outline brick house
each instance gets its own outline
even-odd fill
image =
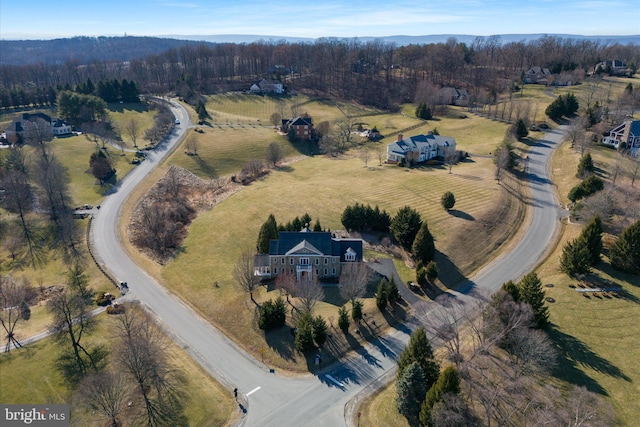
[[[304,117],[299,116],[289,119],[283,119],[282,122],[281,129],[283,133],[287,134],[291,128],[295,129],[295,134],[298,139],[307,140],[312,140],[317,138],[316,132],[311,118],[309,117]]]

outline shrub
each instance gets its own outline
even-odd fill
[[[637,221],[629,227],[625,229],[612,246],[610,250],[610,259],[613,267],[620,270],[632,273],[636,273],[640,272],[640,221]]]
[[[594,164],[590,153],[586,153],[581,159],[578,165],[577,173],[577,177],[582,179],[594,172]]]
[[[362,319],[363,315],[363,303],[357,300],[353,302],[352,307],[351,316],[354,321],[359,324],[359,323]]]
[[[576,186],[571,189],[568,195],[569,200],[573,202],[580,200],[600,191],[604,188],[604,184],[603,180],[593,174],[585,180]]]
[[[423,265],[419,265],[416,271],[416,280],[419,286],[427,286],[429,283],[427,278],[426,269]]]
[[[433,283],[438,276],[439,272],[437,265],[434,261],[431,261],[426,265],[425,270],[425,276],[429,283]]]
[[[271,299],[263,303],[259,310],[258,324],[261,330],[268,330],[280,327],[285,324],[287,308],[285,303],[282,297],[277,297],[274,302]]]
[[[327,338],[328,333],[327,331],[328,329],[326,321],[322,318],[323,317],[319,315],[313,319],[312,325],[313,337],[316,344],[319,348],[322,348]]]
[[[108,306],[106,310],[107,314],[119,314],[124,313],[125,309],[126,308],[122,305],[118,304],[115,304],[111,306]]]
[[[454,206],[456,201],[453,193],[449,191],[448,191],[443,194],[443,195],[441,199],[441,204],[444,209],[448,211],[451,210]]]

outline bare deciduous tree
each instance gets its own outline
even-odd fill
[[[286,297],[286,301],[291,304],[290,299],[291,296],[295,296],[297,287],[296,277],[292,274],[279,274],[275,280],[275,287]]]
[[[348,262],[342,267],[338,285],[338,287],[340,294],[344,299],[348,300],[353,304],[359,298],[363,297],[366,292],[371,272],[364,262]]]
[[[324,299],[324,290],[316,275],[314,274],[309,281],[305,277],[297,283],[297,287],[295,295],[298,299],[300,305],[299,310],[304,313],[311,313],[316,304]]]
[[[187,139],[185,143],[185,145],[186,151],[188,155],[197,156],[198,144],[198,140],[197,136],[192,134]]]
[[[0,323],[6,334],[6,340],[5,351],[9,352],[12,345],[16,348],[23,347],[17,339],[15,335],[15,329],[19,321],[28,321],[31,312],[27,312],[29,306],[25,307],[27,296],[25,285],[17,282],[11,276],[0,277]]]
[[[358,151],[358,157],[363,161],[365,168],[368,167],[368,163],[371,158],[372,155],[371,150],[369,146],[365,144]]]
[[[258,287],[260,283],[259,279],[255,274],[255,254],[249,251],[245,251],[240,256],[236,262],[234,269],[233,275],[237,285],[244,292],[249,293],[251,301],[258,305],[254,298],[253,293]]]
[[[179,373],[171,368],[167,360],[167,353],[168,342],[149,314],[132,304],[126,304],[124,312],[116,318],[116,327],[119,340],[114,353],[117,365],[134,384],[135,408],[139,408],[139,418],[141,423],[151,426],[162,426],[183,425],[185,421],[183,410],[183,380]]]
[[[118,370],[112,370],[107,372],[99,374],[90,374],[82,380],[76,392],[77,400],[80,406],[88,409],[95,413],[98,413],[101,419],[107,419],[109,427],[118,427],[123,425],[120,417],[127,408],[127,401],[129,390],[123,375]]]
[[[275,142],[271,142],[267,148],[266,153],[266,160],[274,167],[276,167],[278,163],[283,157],[283,151],[281,145]]]
[[[125,130],[127,134],[131,140],[135,148],[138,149],[137,143],[137,139],[140,133],[140,127],[137,120],[135,118],[131,118],[125,125]]]

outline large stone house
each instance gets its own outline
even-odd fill
[[[399,163],[404,159],[406,163],[413,164],[421,163],[436,158],[444,159],[456,152],[456,142],[453,137],[441,136],[430,133],[427,135],[422,134],[405,138],[400,134],[395,142],[388,144],[387,149],[387,163]]]
[[[463,88],[447,87],[443,87],[438,91],[437,95],[437,99],[439,104],[444,105],[469,106],[469,102],[470,98],[469,92]]]
[[[298,139],[307,140],[311,140],[316,139],[317,135],[311,118],[309,117],[304,117],[299,116],[289,119],[282,119],[281,131],[287,134],[292,127],[295,131],[295,134]]]
[[[301,232],[279,232],[277,240],[271,240],[268,254],[255,256],[255,275],[264,279],[273,278],[284,274],[295,275],[298,281],[309,280],[315,277],[323,281],[336,281],[340,276],[342,268],[346,263],[363,261],[363,241],[359,239],[339,238],[334,236],[329,232],[314,232],[305,227]]]
[[[629,151],[632,156],[637,157],[640,150],[640,120],[633,121],[626,121],[609,131],[609,135],[604,137],[601,142],[604,145],[612,147],[616,149],[620,149],[620,145],[624,142],[624,149]]]
[[[51,135],[56,136],[68,135],[72,133],[72,126],[61,119],[57,118],[53,119],[45,113],[38,112],[36,113],[24,113],[18,118],[13,121],[5,130],[6,138],[10,141],[18,141],[22,139],[26,133],[35,128],[38,123],[43,124],[44,128],[40,129],[41,132],[51,132]]]

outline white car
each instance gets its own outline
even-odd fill
[[[176,125],[180,125],[180,120],[178,119],[176,119],[175,122]]]

